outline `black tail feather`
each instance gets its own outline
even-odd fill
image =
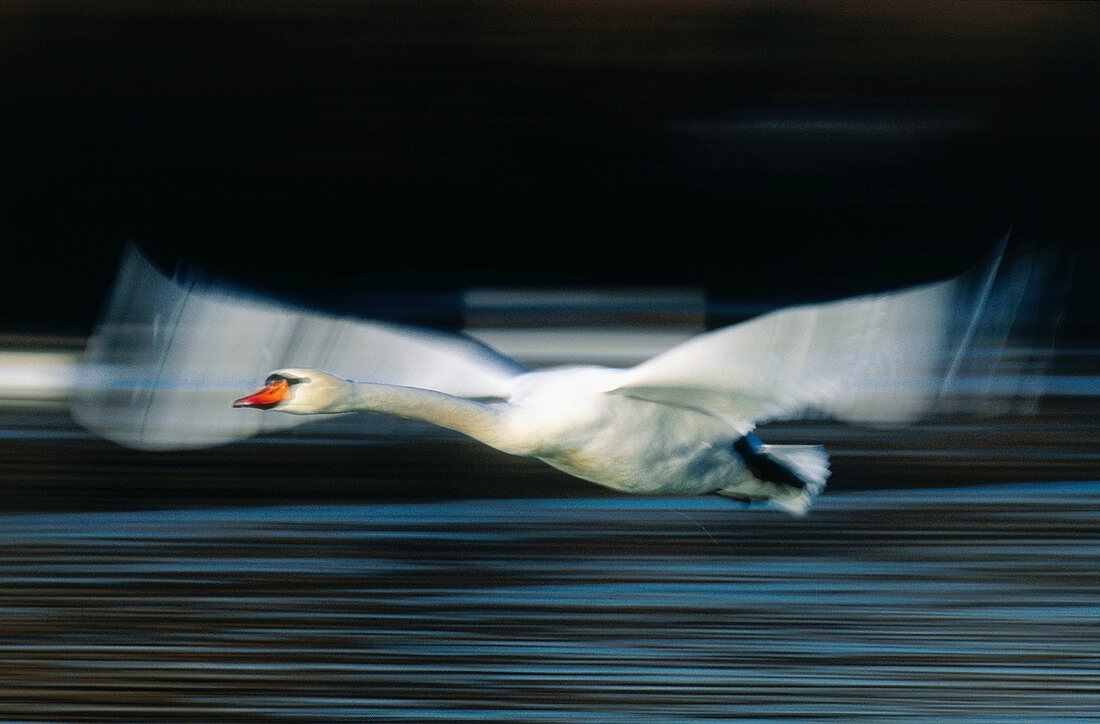
[[[807,488],[807,481],[790,469],[763,451],[764,443],[751,432],[733,442],[733,448],[743,459],[750,473],[755,477],[761,480],[801,490]]]

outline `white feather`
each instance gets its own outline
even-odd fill
[[[804,513],[828,476],[828,456],[817,446],[762,446],[759,454],[785,468],[788,480],[772,466],[753,467],[754,456],[736,450],[732,442],[764,421],[817,413],[854,421],[903,422],[929,414],[963,383],[987,397],[988,388],[972,380],[997,377],[1008,335],[1040,275],[1030,262],[1003,276],[1000,251],[975,273],[902,291],[778,310],[741,324],[697,336],[627,370],[583,365],[533,371],[466,337],[305,310],[196,278],[176,282],[163,277],[135,250],[129,250],[99,329],[89,343],[81,381],[73,401],[73,416],[100,435],[132,447],[158,449],[215,445],[291,425],[317,414],[354,411],[380,412],[411,418],[456,430],[506,452],[535,457],[585,480],[629,492],[675,494],[719,492],[748,499],[765,499],[788,512]],[[231,408],[231,401],[271,371],[292,367],[276,399],[248,397],[237,402],[295,414],[277,415]]]
[[[207,447],[298,424],[304,420],[288,416],[242,414],[227,403],[275,369],[292,366],[324,368],[344,377],[425,388],[463,397],[508,397],[513,377],[525,371],[522,366],[469,338],[422,329],[316,312],[196,277],[177,282],[162,275],[136,248],[128,247],[103,317],[87,347],[72,409],[75,419],[100,435],[129,447],[155,449]]]
[[[963,388],[992,390],[990,380],[1011,380],[1000,368],[1016,311],[1026,305],[1028,292],[1041,281],[1041,272],[1030,258],[1000,277],[1003,246],[981,267],[956,278],[899,291],[780,309],[739,324],[699,335],[628,370],[607,392],[708,411],[722,416],[744,434],[763,422],[809,416],[827,416],[850,422],[901,423],[919,419],[946,405],[948,395]],[[990,395],[968,401],[974,412],[987,411],[1000,400]]]

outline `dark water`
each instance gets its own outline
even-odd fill
[[[0,716],[5,721],[453,721],[592,722],[840,721],[1096,721],[1100,715],[1100,482],[1061,482],[827,494],[806,519],[739,509],[722,500],[565,497],[295,505],[87,513],[18,513],[0,517]]]
[[[822,442],[833,456],[830,486],[806,518],[751,509],[720,498],[639,498],[605,492],[542,465],[421,429],[366,434],[354,416],[213,450],[138,454],[93,438],[73,424],[62,404],[7,401],[0,418],[0,721],[189,722],[371,721],[630,722],[1100,722],[1100,457],[1095,354],[1061,355],[1048,395],[1030,417],[944,420],[895,431],[812,422],[767,426],[759,432],[769,442]]]

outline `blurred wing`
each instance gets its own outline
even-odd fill
[[[610,392],[709,411],[725,418],[744,433],[761,422],[817,414],[853,422],[890,423],[914,420],[946,406],[950,393],[969,392],[968,405],[986,404],[994,399],[992,384],[1011,397],[1019,392],[1014,375],[1005,372],[1009,332],[1043,278],[1033,258],[1005,270],[1000,251],[982,267],[954,279],[894,292],[779,310],[730,327],[703,334],[624,372],[621,383]]]
[[[301,416],[252,414],[231,407],[232,400],[257,386],[271,370],[287,367],[312,367],[353,379],[428,388],[463,397],[508,397],[511,378],[525,370],[517,363],[468,338],[420,329],[324,314],[296,308],[195,279],[182,284],[166,278],[133,247],[126,252],[104,315],[88,344],[72,405],[73,418],[95,433],[129,447],[154,449],[193,448],[225,443],[266,431],[286,428],[310,419]]]

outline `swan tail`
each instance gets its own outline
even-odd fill
[[[830,473],[828,456],[821,445],[766,445],[751,433],[734,442],[733,448],[744,460],[748,473],[742,481],[717,491],[721,495],[750,502],[765,502],[770,506],[795,515],[804,515],[824,488]]]

